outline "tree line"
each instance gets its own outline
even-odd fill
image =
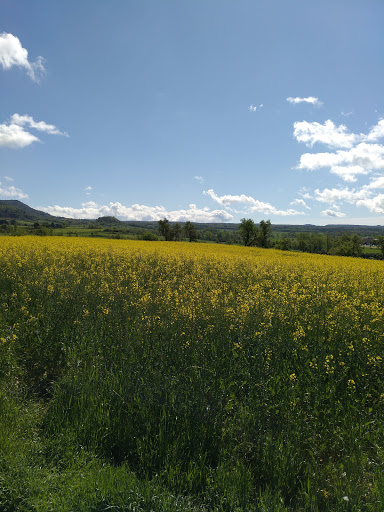
[[[196,241],[198,237],[197,231],[194,225],[188,220],[182,227],[177,221],[172,227],[167,217],[163,219],[158,221],[158,231],[160,235],[164,237],[166,241],[181,241],[184,237],[188,238],[190,242]]]
[[[261,220],[258,227],[253,220],[245,218],[241,220],[238,232],[244,246],[271,247],[283,250],[293,250],[303,252],[344,256],[363,257],[363,246],[361,237],[355,233],[350,234],[345,233],[340,236],[328,234],[312,233],[297,233],[292,237],[286,236],[272,240],[272,227],[270,221]],[[381,256],[384,260],[384,236],[377,236],[374,240],[374,245],[381,251]],[[367,256],[372,258],[372,255]]]

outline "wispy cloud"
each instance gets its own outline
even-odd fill
[[[219,196],[215,193],[213,189],[210,189],[204,192],[204,194],[209,196],[215,201],[223,206],[228,207],[235,205],[243,204],[248,206],[250,212],[254,212],[263,213],[267,215],[277,215],[281,216],[300,215],[304,215],[304,212],[299,212],[295,210],[291,209],[285,210],[280,210],[275,207],[269,203],[263,202],[253,198],[254,197],[243,195],[245,194],[237,195],[227,195]]]
[[[28,51],[22,47],[20,40],[12,34],[4,32],[0,34],[0,65],[6,70],[7,70],[14,66],[20,67],[25,69],[28,75],[33,81],[38,82],[45,75],[44,60],[40,55],[35,62],[30,62],[28,59]]]
[[[12,186],[3,185],[0,181],[0,197],[11,198],[21,199],[26,198],[29,196],[20,189]]]
[[[318,106],[320,106],[323,104],[317,97],[311,97],[313,96],[308,97],[289,97],[285,100],[292,104],[306,103]]]
[[[58,205],[45,207],[37,207],[41,210],[56,216],[60,216],[72,218],[94,219],[103,216],[114,216],[121,220],[138,220],[157,221],[165,217],[172,221],[184,222],[189,220],[195,222],[228,222],[233,220],[233,216],[228,212],[224,210],[212,210],[207,207],[199,208],[194,204],[190,204],[188,209],[174,210],[168,210],[162,206],[151,206],[134,204],[130,206],[125,206],[118,202],[105,205],[100,205],[91,201],[82,204],[81,208],[63,207]]]
[[[296,199],[293,201],[289,203],[292,205],[297,205],[307,208],[305,209],[310,209],[312,208],[308,206],[304,199]]]
[[[251,104],[248,109],[251,112],[255,112],[259,109],[263,108],[264,105],[262,104],[261,103],[258,107],[252,104]]]
[[[62,132],[53,125],[45,123],[44,121],[36,122],[32,117],[28,115],[23,115],[16,114],[12,115],[9,124],[14,124],[20,126],[28,126],[33,129],[53,135],[57,135],[68,136],[67,132]]]
[[[5,147],[15,149],[23,148],[30,145],[34,142],[40,142],[40,139],[25,129],[26,126],[32,129],[52,135],[57,135],[68,136],[68,134],[59,130],[53,125],[45,123],[44,121],[36,122],[31,116],[25,115],[14,114],[8,123],[0,124],[0,147]]]
[[[202,176],[194,176],[194,179],[200,183],[201,184],[202,184],[206,181],[205,180]]]

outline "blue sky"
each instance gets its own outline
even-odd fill
[[[0,13],[0,199],[16,199],[55,215],[84,218],[112,215],[124,220],[156,220],[165,217],[175,221],[216,222],[238,222],[243,217],[283,224],[384,224],[384,33],[382,26],[384,7],[383,0],[190,0],[127,0],[101,1],[1,0]]]

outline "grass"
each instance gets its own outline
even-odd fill
[[[168,511],[268,511],[379,510],[383,497],[383,419],[384,407],[382,262],[289,253],[270,250],[183,243],[178,244],[85,239],[31,237],[5,240],[0,249],[0,301],[2,308],[0,335],[0,509],[34,511],[107,510]]]

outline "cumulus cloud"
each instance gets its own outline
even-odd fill
[[[371,181],[370,185],[365,185],[359,189],[350,189],[346,187],[342,189],[332,188],[334,189],[315,190],[313,198],[322,203],[328,203],[332,209],[323,210],[322,214],[330,216],[339,217],[344,216],[344,214],[340,215],[338,203],[348,203],[358,207],[366,207],[370,212],[378,214],[384,214],[384,194],[382,193],[373,196],[373,189],[384,188],[384,177],[379,177]]]
[[[364,206],[369,209],[372,213],[380,213],[380,214],[384,213],[384,194],[379,194],[376,196],[371,198],[361,199],[356,202],[356,206]]]
[[[379,139],[384,138],[384,120],[382,119],[369,130],[368,134],[358,134],[349,132],[344,124],[337,126],[329,119],[322,124],[315,122],[310,123],[305,121],[294,123],[294,136],[298,142],[302,142],[311,147],[316,143],[322,143],[332,149],[341,148],[333,152],[305,153],[301,155],[297,169],[315,170],[328,167],[330,172],[337,175],[346,182],[357,182],[357,175],[365,175],[375,171],[384,169],[384,145],[377,143]]]
[[[35,130],[53,135],[57,135],[68,136],[68,134],[59,130],[53,125],[48,124],[42,121],[37,123],[31,116],[26,115],[22,116],[18,114],[14,114],[8,123],[0,124],[0,147],[6,147],[14,149],[19,149],[30,145],[34,142],[40,142],[40,139],[25,129],[25,126]]]
[[[33,81],[38,82],[45,75],[44,60],[40,55],[35,62],[30,62],[28,59],[28,51],[22,47],[20,40],[12,34],[4,32],[0,34],[0,65],[6,70],[10,69],[13,65],[25,69],[28,75]]]
[[[375,142],[384,137],[384,120],[379,120],[379,122],[371,128],[368,134],[362,134],[350,133],[344,124],[337,126],[329,119],[322,124],[317,122],[311,122],[303,121],[294,123],[294,136],[298,142],[302,142],[311,148],[316,143],[321,143],[326,145],[331,148],[351,148],[360,142]]]
[[[373,179],[371,181],[367,186],[366,184],[364,188],[369,189],[377,189],[384,188],[384,176],[380,176]]]
[[[330,168],[330,172],[337,175],[347,182],[356,182],[357,180],[356,175],[361,174],[359,175],[369,174],[370,170],[364,168],[358,165],[353,166],[333,166]]]
[[[324,216],[341,218],[346,216],[346,214],[338,211],[330,210],[332,209],[326,209],[328,210],[324,210],[320,213]]]
[[[172,221],[184,222],[189,220],[195,222],[227,222],[232,220],[233,216],[225,210],[211,210],[209,207],[199,208],[194,204],[190,204],[188,209],[174,210],[168,210],[162,206],[151,206],[135,204],[131,206],[125,206],[118,202],[112,202],[107,205],[100,205],[91,201],[82,204],[81,208],[63,207],[58,205],[45,207],[39,207],[39,209],[53,215],[71,218],[95,219],[101,216],[114,216],[120,220],[157,221],[165,217]]]
[[[257,110],[257,106],[251,105],[249,107],[249,111],[254,112]]]
[[[26,131],[21,127],[17,125],[0,124],[0,147],[6,147],[15,149],[22,148],[28,146],[34,142],[39,141],[37,137],[30,133]]]
[[[9,186],[3,185],[0,181],[0,197],[11,198],[21,199],[29,197],[28,196],[27,194],[26,194],[20,189],[13,186]]]
[[[345,125],[336,126],[331,120],[327,120],[323,125],[317,122],[310,123],[306,121],[298,122],[294,122],[294,136],[298,142],[303,142],[308,146],[312,147],[316,143],[321,143],[336,148],[350,148],[356,144],[361,137],[358,135],[352,133],[348,133],[347,128]]]
[[[317,201],[326,203],[333,204],[337,202],[344,201],[355,204],[357,203],[357,201],[366,199],[370,194],[370,192],[364,188],[359,189],[355,190],[346,187],[342,189],[337,188],[320,190],[316,189],[314,193],[314,197]]]
[[[298,169],[316,170],[320,168],[329,167],[330,171],[338,175],[347,181],[354,181],[355,174],[367,174],[374,170],[380,170],[384,169],[384,146],[379,144],[369,144],[364,142],[357,145],[349,150],[338,150],[333,153],[326,152],[324,153],[306,153],[301,155]]]
[[[295,210],[291,209],[285,210],[280,210],[275,207],[269,203],[264,202],[257,200],[250,196],[247,196],[243,194],[239,195],[227,195],[219,196],[215,193],[213,189],[210,189],[204,192],[204,194],[209,195],[213,200],[222,205],[226,207],[234,205],[244,204],[249,206],[249,211],[263,213],[267,215],[279,215],[283,216],[298,215],[304,215],[304,212],[299,212]]]
[[[379,139],[384,137],[384,120],[382,119],[374,126],[373,126],[366,137],[366,140],[370,142],[374,142],[378,140]]]
[[[319,106],[323,104],[322,103],[317,97],[313,97],[312,96],[304,98],[302,97],[289,97],[285,100],[292,104],[307,103]]]

